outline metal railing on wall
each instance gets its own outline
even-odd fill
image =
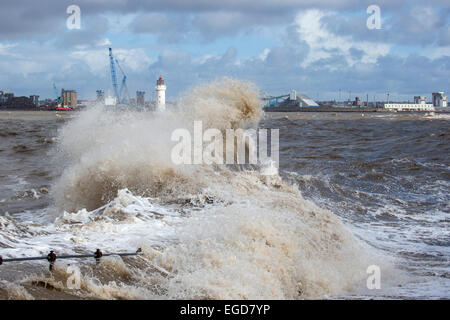
[[[61,259],[67,259],[90,258],[95,258],[96,262],[99,263],[101,258],[107,256],[136,256],[142,253],[142,249],[140,247],[136,252],[114,253],[103,253],[99,248],[92,254],[67,255],[62,255],[58,256],[53,250],[46,256],[29,257],[13,258],[3,258],[0,255],[0,265],[6,262],[17,262],[39,260],[47,260],[49,263],[49,270],[52,272],[55,261]]]

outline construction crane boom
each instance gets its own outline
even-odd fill
[[[112,50],[110,47],[109,49],[110,66],[111,72],[112,83],[114,91],[114,92],[118,102],[120,102],[120,96],[119,94],[117,81],[116,74],[114,59],[113,57]]]
[[[117,61],[117,57],[115,60],[116,64],[121,72],[123,76],[122,82],[121,85],[119,92],[122,99],[121,103],[127,103],[129,99],[128,90],[126,82],[127,77],[125,73],[120,65],[118,59]]]

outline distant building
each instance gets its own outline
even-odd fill
[[[414,96],[414,104],[426,104],[426,101],[425,96]]]
[[[359,97],[355,97],[355,101],[351,104],[354,106],[358,106],[359,107],[364,105],[364,103],[360,101]]]
[[[143,91],[136,91],[136,105],[139,106],[143,106],[141,107],[145,106],[145,92]]]
[[[105,97],[105,105],[108,106],[113,106],[117,104],[117,98],[113,96],[109,95]]]
[[[2,91],[0,91],[0,106],[1,106],[6,103],[6,97],[4,96],[4,92]]]
[[[434,105],[430,104],[425,104],[419,103],[421,104],[407,103],[390,103],[384,105],[384,108],[389,110],[396,111],[435,111]]]
[[[396,111],[434,111],[435,109],[433,105],[434,104],[427,104],[424,96],[414,96],[414,103],[385,103],[384,108],[389,110]]]
[[[3,106],[8,105],[11,103],[14,97],[14,94],[12,93],[3,93],[2,98],[1,96],[1,101]]]
[[[104,104],[105,102],[105,98],[104,91],[102,90],[96,90],[96,102],[99,103]]]
[[[38,107],[40,106],[39,101],[39,95],[32,95],[31,94],[30,99],[35,106]]]
[[[444,94],[444,92],[436,92],[432,93],[432,98],[433,106],[441,108],[442,107],[447,107],[447,98]]]
[[[276,107],[319,107],[318,103],[317,103],[306,95],[297,93],[295,90],[291,90],[290,95],[289,93],[289,98],[276,105]]]
[[[54,100],[49,98],[46,98],[44,101],[44,105],[52,105],[54,102]]]
[[[77,108],[77,92],[74,90],[68,90],[62,89],[62,95],[61,93],[62,101],[62,105],[65,107]]]
[[[15,97],[13,95],[13,97],[9,99],[6,105],[7,108],[18,109],[26,109],[35,108],[35,106],[31,99],[30,98],[25,96]]]

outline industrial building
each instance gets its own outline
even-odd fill
[[[319,107],[318,103],[317,103],[310,98],[304,94],[300,94],[295,91],[296,90],[291,90],[290,95],[289,93],[289,98],[284,101],[277,106],[284,107]]]
[[[286,95],[276,96],[268,96],[266,95],[261,99],[267,101],[264,107],[275,107],[273,108],[283,107],[281,108],[290,107],[288,108],[297,107],[303,108],[310,107],[319,107],[318,103],[317,103],[310,98],[304,94],[298,94],[295,90],[291,90],[290,94]]]
[[[77,92],[74,90],[68,90],[62,89],[62,95],[61,93],[62,101],[62,106],[65,107],[76,108],[77,104]]]

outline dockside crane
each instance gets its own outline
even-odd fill
[[[61,101],[61,97],[58,95],[58,91],[56,87],[56,85],[57,84],[53,83],[53,87],[56,98],[57,103],[57,107],[61,107],[62,103]]]

